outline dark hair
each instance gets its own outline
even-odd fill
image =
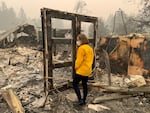
[[[85,34],[80,34],[76,37],[78,37],[82,44],[82,45],[85,44],[89,44],[89,41]]]

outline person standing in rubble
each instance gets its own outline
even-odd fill
[[[92,47],[90,47],[88,38],[87,38],[85,34],[79,34],[77,37],[77,42],[76,42],[78,47],[77,52],[77,54],[75,62],[75,71],[76,73],[73,79],[73,87],[77,96],[78,100],[78,104],[81,105],[87,104],[86,103],[86,98],[88,93],[88,89],[87,85],[88,77],[91,73],[92,71],[92,66],[94,57],[94,53]],[[80,81],[82,81],[83,93],[83,97],[82,99],[81,95],[80,91],[79,86],[78,87]]]

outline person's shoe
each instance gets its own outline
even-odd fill
[[[78,104],[81,105],[85,105],[87,103],[82,99],[78,101]]]
[[[83,105],[87,104],[86,103],[84,99],[83,101]]]
[[[83,105],[84,103],[84,101],[82,99],[78,101],[78,103],[79,105]]]

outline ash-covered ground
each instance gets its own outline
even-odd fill
[[[97,111],[88,107],[96,97],[110,97],[116,95],[117,97],[117,93],[107,93],[102,90],[97,91],[93,90],[90,89],[89,92],[86,105],[82,106],[77,105],[76,101],[76,97],[72,88],[70,88],[62,92],[58,91],[53,93],[48,96],[47,101],[45,107],[41,107],[43,104],[45,100],[44,88],[43,73],[43,53],[40,51],[36,50],[32,48],[22,47],[12,47],[14,48],[4,49],[0,49],[0,90],[2,90],[2,88],[7,86],[12,88],[15,93],[18,97],[21,102],[24,109],[25,109],[25,113],[150,113],[150,95],[145,93],[139,93],[134,94],[127,98],[118,99],[114,100],[107,101],[97,104],[105,106],[98,109]],[[0,113],[11,113],[9,107],[6,102],[2,97],[1,92],[0,95]],[[69,70],[69,69],[62,68],[59,70],[55,70],[54,74],[59,76],[57,77],[62,77],[70,78],[71,76]],[[122,84],[123,79],[121,76],[112,74],[112,85],[117,86],[123,86],[123,82]],[[107,75],[105,71],[101,70],[101,71],[97,73],[97,76],[100,76],[100,81],[101,81],[107,84],[108,80],[107,79]],[[63,81],[59,81],[53,84],[60,83]]]

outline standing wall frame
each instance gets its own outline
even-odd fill
[[[77,14],[60,11],[46,8],[42,8],[41,11],[42,32],[43,36],[43,54],[44,72],[44,90],[46,94],[48,93],[49,89],[53,89],[53,79],[48,79],[49,77],[53,77],[53,70],[54,68],[58,68],[70,66],[72,67],[72,77],[74,77],[75,73],[74,67],[75,63],[75,57],[73,56],[76,56],[76,39],[77,35],[81,32],[81,22],[88,22],[93,24],[94,26],[93,38],[88,40],[92,43],[94,47],[96,47],[95,46],[97,35],[98,20],[97,17],[93,17],[89,16],[79,15]],[[71,42],[72,44],[72,61],[68,62],[54,64],[53,62],[52,51],[53,53],[52,48],[53,47],[55,43],[68,43],[66,42]],[[62,19],[66,20],[70,20],[71,21],[72,39],[68,39],[62,38],[61,39],[55,38],[52,37],[52,18]]]

